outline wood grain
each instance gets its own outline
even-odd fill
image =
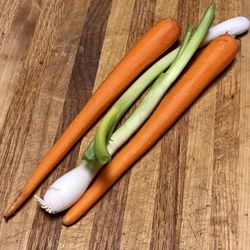
[[[0,227],[0,249],[144,249],[250,249],[250,172],[249,168],[250,156],[250,67],[250,35],[240,37],[240,51],[236,59],[225,72],[218,77],[202,96],[166,134],[148,154],[141,159],[105,196],[88,214],[72,227],[64,227],[61,223],[61,215],[49,216],[38,207],[33,199],[29,200],[16,215],[7,223],[2,220]],[[91,94],[139,37],[158,20],[170,16],[176,18],[184,27],[189,23],[196,23],[210,1],[137,0],[70,0],[22,0],[0,0],[0,107],[0,178],[1,217],[8,203],[10,203],[37,163],[85,103]],[[72,150],[36,192],[43,194],[51,183],[59,176],[78,163],[82,153],[94,135],[95,126]],[[216,23],[236,15],[250,16],[250,1],[217,0]]]

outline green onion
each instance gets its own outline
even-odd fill
[[[124,113],[127,109],[135,100],[139,95],[136,95],[132,90],[129,95],[125,93],[126,99],[121,98],[106,115],[101,122],[97,130],[94,146],[95,146],[95,155],[98,161],[102,164],[107,163],[111,158],[107,146],[108,143],[112,144],[112,141],[114,141],[115,148],[123,144],[143,123],[149,116],[160,101],[167,90],[180,74],[187,64],[205,37],[206,34],[214,19],[215,5],[213,4],[208,7],[197,29],[190,39],[189,39],[192,29],[191,27],[187,30],[185,38],[180,51],[181,51],[169,68],[166,73],[162,73],[153,84],[147,94],[143,99],[141,103],[127,121],[109,138],[109,135],[113,133],[113,130]],[[112,152],[112,147],[108,147]]]
[[[193,29],[191,25],[188,25],[188,27],[186,33],[182,42],[181,50],[180,48],[178,52],[178,53],[175,59],[176,61],[178,58],[183,52],[187,45],[190,40],[192,33]]]
[[[145,90],[157,77],[161,73],[169,67],[176,57],[180,48],[176,48],[176,49],[169,53],[157,62],[144,73],[141,77],[137,79],[129,89],[123,94],[113,106],[104,117],[101,122],[97,131],[98,135],[98,141],[97,145],[99,151],[106,147],[106,144],[115,127],[124,114],[128,109],[137,99]],[[83,157],[86,161],[93,163],[96,162],[95,149],[94,150],[95,144],[95,140],[90,143],[84,154]],[[106,156],[105,156],[105,162],[111,158]],[[100,137],[100,134],[105,135],[104,137]]]

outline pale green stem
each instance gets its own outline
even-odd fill
[[[127,110],[145,90],[157,77],[161,73],[169,67],[176,57],[180,48],[176,48],[176,49],[169,53],[157,62],[152,66],[140,77],[136,80],[133,84],[118,100],[112,107],[104,117],[101,122],[97,133],[102,135],[103,133],[106,135],[110,132],[109,130],[113,128],[124,114]],[[95,162],[96,160],[94,149],[95,142],[93,141],[86,150],[82,158],[90,162]],[[102,148],[106,148],[107,141],[102,139],[103,140],[99,140],[99,147],[102,151]],[[108,127],[106,126],[109,122]],[[104,159],[109,159],[108,157]],[[105,147],[102,146],[105,145]]]
[[[170,87],[188,63],[191,58],[195,52],[198,48],[205,36],[214,19],[215,6],[212,3],[209,7],[203,17],[197,29],[191,38],[186,43],[182,53],[179,54],[170,67],[167,72],[160,75],[155,82],[151,87],[147,95],[143,99],[141,103],[134,112],[129,118],[111,137],[109,142],[113,147],[109,146],[109,150],[111,151],[115,144],[115,148],[121,146],[143,123],[149,116],[160,101],[169,87]],[[110,160],[111,158],[107,148],[107,137],[100,128],[97,130],[95,146],[95,151],[98,161],[104,164]],[[187,34],[190,34],[190,29],[189,27]],[[107,125],[103,124],[104,128]]]

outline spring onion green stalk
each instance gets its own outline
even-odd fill
[[[186,46],[191,36],[192,32],[192,27],[189,25],[183,41],[181,48],[178,48],[169,53],[155,64],[132,85],[121,97],[108,112],[104,117],[101,122],[97,133],[106,134],[107,136],[107,141],[111,140],[110,137],[112,135],[113,131],[117,124],[124,114],[128,109],[143,92],[155,78],[167,68],[182,52]],[[94,165],[93,163],[98,162],[95,153],[95,140],[90,143],[90,144],[84,154],[83,159]],[[110,160],[111,156],[107,154],[101,161],[105,163]],[[101,142],[97,143],[97,145],[102,145],[101,150],[104,148],[103,145],[106,145],[106,143],[103,139]]]
[[[185,42],[182,46],[178,55],[166,73],[162,73],[157,79],[150,89],[150,90],[135,111],[123,126],[118,135],[116,134],[116,140],[118,137],[118,145],[122,142],[126,141],[140,126],[149,116],[160,101],[164,95],[167,90],[176,79],[185,67],[193,55],[200,45],[209,29],[214,19],[215,9],[215,5],[211,4],[206,11],[197,29],[193,35],[189,39],[192,29],[191,27],[187,30]],[[115,123],[118,115],[119,108],[112,113],[108,114],[101,122],[97,131],[95,139],[95,154],[97,159],[101,164],[105,164],[111,159],[111,155],[109,154],[107,145],[109,140],[108,135],[109,131]],[[110,142],[115,141],[116,144],[117,141],[112,137]]]
[[[191,25],[188,25],[188,27],[186,33],[182,42],[182,45],[178,52],[177,56],[176,56],[175,60],[177,60],[180,55],[182,54],[188,43],[191,37],[193,29]]]
[[[85,154],[89,151],[87,156],[79,165],[68,172],[55,181],[49,188],[45,194],[43,199],[36,197],[39,203],[47,212],[51,213],[55,213],[60,212],[68,208],[72,205],[79,199],[91,182],[96,174],[100,169],[103,165],[98,162],[95,157],[94,144],[94,140],[89,146]],[[143,114],[139,113],[137,118],[136,115],[136,110],[129,119],[120,127],[113,133],[108,143],[108,152],[112,155],[116,152],[121,145],[126,141],[136,128],[140,127],[143,120]],[[249,21],[247,26],[245,21],[242,27],[242,20],[235,18],[233,26],[235,27],[232,31],[235,33],[229,33],[232,35],[240,34],[239,31],[244,32],[249,28]],[[219,24],[208,31],[213,31],[210,35],[210,39],[216,38],[216,34],[226,33],[228,26]],[[171,64],[176,57],[179,49],[176,49],[172,58]],[[163,78],[165,73],[163,73],[157,80],[160,84],[162,76]],[[182,42],[182,48],[186,48],[185,41]],[[131,133],[127,133],[126,130],[131,130]],[[220,30],[224,27],[224,33]],[[159,74],[165,70],[164,68]],[[207,37],[206,39],[203,41],[207,41]],[[152,86],[150,90],[153,88]]]
[[[142,93],[154,79],[170,65],[182,52],[188,43],[192,33],[192,28],[193,27],[189,26],[185,35],[181,48],[176,49],[160,60],[152,67],[140,78],[128,89],[108,112],[104,117],[101,122],[98,129],[96,138],[97,142],[93,141],[90,145],[86,151],[83,158],[90,162],[94,162],[97,160],[94,150],[95,144],[99,149],[100,151],[105,150],[102,154],[102,159],[98,159],[100,163],[104,164],[109,161],[111,157],[106,150],[107,150],[106,145],[110,138],[117,124],[124,114],[128,109]],[[106,140],[103,136],[98,136],[99,134],[106,135]],[[97,140],[100,138],[100,141]]]
[[[165,56],[157,62],[149,69],[139,78],[133,84],[118,100],[112,107],[104,117],[101,122],[99,126],[98,133],[104,134],[109,137],[112,133],[117,124],[124,114],[129,108],[138,98],[159,74],[168,68],[174,60],[178,54],[179,48],[177,48]],[[99,145],[103,143],[106,145],[106,138],[104,142],[96,143],[92,142],[89,147],[86,151],[84,155],[84,159],[90,162],[96,161],[95,155],[93,151],[94,149],[94,145]],[[110,156],[106,155],[101,161],[106,162],[110,160]],[[100,150],[102,150],[102,146]]]

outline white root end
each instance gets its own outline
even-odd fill
[[[49,188],[45,194],[43,198],[36,196],[35,197],[41,207],[47,212],[53,214],[61,212],[67,209],[73,205],[82,195],[85,191],[94,177],[98,169],[96,168],[91,169],[84,160],[79,166],[74,168],[70,171],[65,174],[55,181]]]
[[[234,36],[236,36],[244,33],[249,29],[250,23],[247,17],[241,16],[236,16],[236,17],[226,20],[225,21],[218,24],[209,29],[208,33],[203,42],[202,45],[203,46],[207,44],[213,40],[217,37],[221,35],[228,34]]]
[[[47,212],[51,214],[55,214],[55,212],[50,206],[48,203],[38,196],[36,195],[34,195],[34,197],[37,201],[38,203],[41,207],[42,208]]]

